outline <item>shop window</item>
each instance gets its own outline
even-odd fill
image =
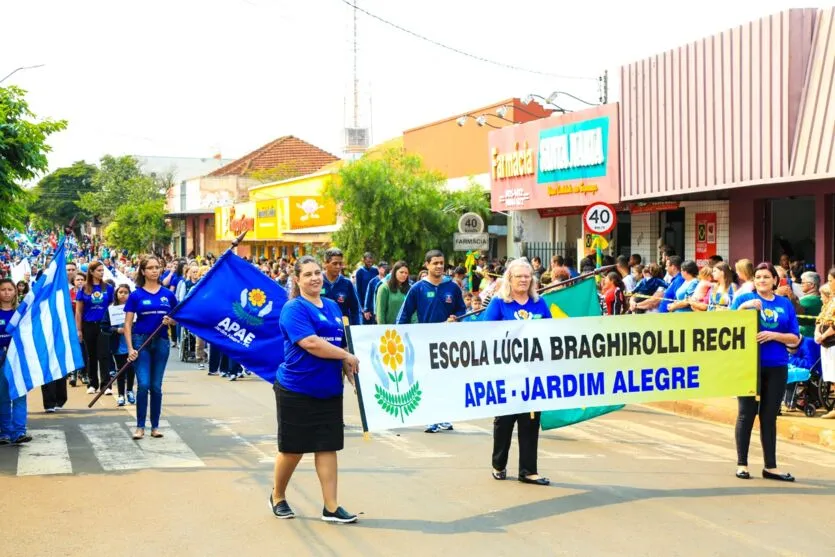
[[[663,244],[674,249],[677,255],[684,257],[685,245],[685,238],[684,234],[685,226],[685,209],[678,209],[670,211],[664,211],[660,213],[662,235],[661,236]]]
[[[631,255],[631,213],[627,211],[628,212],[617,212],[617,225],[614,234],[614,241],[616,249],[615,255],[623,255],[627,257]]]
[[[791,258],[815,263],[815,246],[816,226],[814,197],[790,197],[786,198],[771,199],[769,204],[770,212],[770,234],[771,244],[768,253],[771,261],[776,263],[784,253]]]

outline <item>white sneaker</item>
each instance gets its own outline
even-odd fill
[[[55,413],[55,408],[46,408],[45,411],[47,413]]]
[[[96,393],[96,389],[94,387],[90,386],[87,390],[87,394],[94,394]]]
[[[106,395],[112,395],[112,391],[113,392],[111,388],[107,388],[104,393]]]

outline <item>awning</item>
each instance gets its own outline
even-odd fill
[[[213,208],[197,208],[183,211],[171,212],[164,215],[167,218],[180,218],[189,216],[206,215],[214,215],[215,212]]]

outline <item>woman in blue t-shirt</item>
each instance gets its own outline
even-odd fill
[[[337,504],[337,452],[344,446],[343,403],[343,374],[352,385],[359,363],[358,358],[343,348],[345,343],[341,308],[334,301],[321,296],[323,281],[322,268],[312,256],[302,256],[294,265],[294,290],[291,300],[283,307],[280,317],[280,329],[284,339],[285,358],[278,370],[274,388],[276,401],[278,454],[275,461],[274,486],[269,498],[269,505],[277,518],[293,518],[295,514],[286,500],[286,490],[294,470],[305,453],[315,453],[315,466],[325,500],[321,520],[338,523],[353,523],[358,519]]]
[[[106,386],[110,378],[110,352],[109,345],[110,337],[101,333],[101,323],[113,298],[113,288],[103,281],[104,267],[100,261],[95,261],[88,264],[84,286],[76,295],[76,311],[75,315],[79,338],[83,343],[87,358],[87,374],[89,381],[88,394],[93,394]],[[105,394],[112,394],[111,388],[106,390]]]
[[[699,281],[698,277],[699,271],[697,264],[691,260],[687,260],[681,264],[680,271],[684,281],[677,289],[675,293],[676,301],[669,304],[667,308],[667,312],[689,312],[693,311],[691,306],[692,298],[698,286]]]
[[[26,433],[27,421],[27,396],[21,396],[14,400],[9,399],[9,385],[2,370],[12,335],[6,332],[6,327],[15,313],[18,304],[17,291],[14,282],[8,278],[2,278],[0,282],[0,445],[19,444],[31,441],[32,437]]]
[[[158,438],[164,436],[159,430],[162,399],[162,382],[170,348],[165,327],[177,323],[168,315],[176,305],[176,299],[174,293],[160,284],[159,279],[162,266],[157,256],[148,256],[140,261],[136,279],[136,289],[130,295],[125,305],[125,323],[123,329],[128,352],[128,360],[134,363],[137,385],[136,405],[137,425],[133,438],[137,440],[144,437],[149,395],[150,393],[150,407],[151,437]],[[150,338],[149,342],[140,353],[137,349]]]
[[[497,480],[504,480],[507,476],[506,468],[511,444],[514,425],[518,423],[519,461],[519,469],[518,478],[520,482],[544,486],[550,483],[549,479],[538,475],[537,466],[538,439],[541,412],[499,416],[494,418],[492,466],[492,477]],[[481,319],[483,321],[546,319],[551,317],[549,308],[543,299],[538,296],[533,278],[533,267],[526,261],[519,258],[509,263],[503,277],[502,284],[496,296],[492,298]]]
[[[750,479],[748,468],[748,454],[752,429],[755,417],[759,415],[762,448],[764,454],[765,466],[762,472],[763,478],[785,481],[795,481],[791,474],[782,472],[777,468],[776,455],[776,420],[786,388],[789,356],[787,346],[795,346],[800,342],[798,322],[793,304],[789,299],[775,294],[778,282],[778,273],[771,263],[760,263],[754,271],[754,292],[738,295],[732,302],[732,309],[756,309],[759,313],[759,331],[756,338],[760,346],[759,356],[760,362],[760,402],[753,396],[739,397],[735,437],[738,456],[738,465],[736,476],[741,479]]]

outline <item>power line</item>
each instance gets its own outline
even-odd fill
[[[351,8],[400,31],[408,34],[418,39],[463,56],[485,63],[503,68],[537,75],[562,79],[597,81],[597,78],[585,76],[569,76],[550,73],[496,61],[477,55],[462,50],[445,44],[405,28],[357,6],[349,0],[339,0]]]

